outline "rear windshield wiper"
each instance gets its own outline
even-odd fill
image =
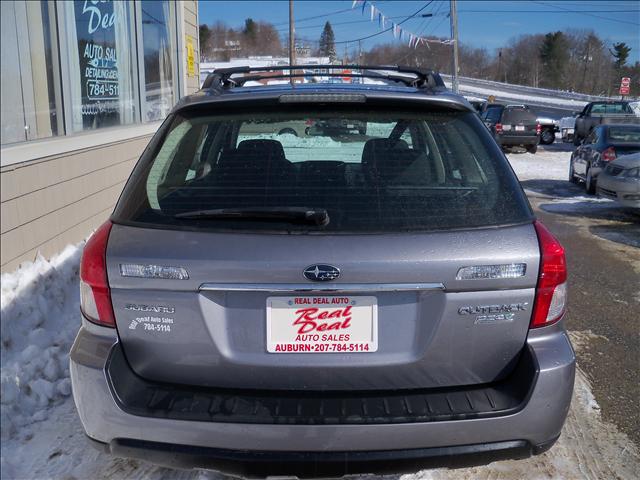
[[[323,227],[329,224],[330,219],[326,209],[315,209],[304,207],[247,207],[245,208],[228,208],[197,210],[179,213],[174,215],[175,218],[183,219],[240,220],[251,220],[295,223],[310,224]]]

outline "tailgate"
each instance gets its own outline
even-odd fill
[[[292,389],[385,389],[467,385],[491,382],[507,374],[521,351],[527,335],[539,264],[539,249],[533,224],[519,226],[436,233],[371,235],[304,235],[234,234],[147,229],[113,225],[107,253],[108,273],[119,336],[128,361],[137,374],[154,381],[226,387]],[[348,304],[332,306],[334,312],[353,302],[363,307],[358,314],[375,326],[376,346],[367,350],[282,353],[269,352],[268,316],[275,314],[273,308],[303,299],[347,299]],[[457,280],[456,275],[461,267],[525,263],[527,272],[518,278]],[[124,277],[119,270],[122,264],[158,265],[184,267],[190,276],[186,281]],[[330,265],[340,268],[340,277],[328,282],[311,282],[302,273],[313,264]],[[280,309],[276,316],[293,321],[292,313]],[[336,327],[319,333],[340,335],[341,331]],[[328,343],[339,343],[345,340],[333,337]]]

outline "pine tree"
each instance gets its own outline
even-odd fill
[[[556,32],[546,34],[540,49],[540,57],[543,67],[541,86],[555,88],[564,88],[565,84],[567,67],[569,60],[569,55],[568,40],[560,30]]]
[[[331,62],[334,62],[337,58],[335,47],[335,36],[333,30],[329,21],[327,21],[321,34],[319,44],[320,55],[324,56],[328,56]]]
[[[613,45],[613,52],[611,52],[615,59],[615,64],[616,70],[621,70],[625,65],[629,56],[631,48],[625,44],[627,43],[621,42]]]

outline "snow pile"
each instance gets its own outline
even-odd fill
[[[68,362],[68,353],[74,337],[79,327],[79,304],[78,275],[82,244],[69,246],[49,261],[40,256],[32,263],[26,264],[15,272],[1,275],[1,420],[3,441],[16,433],[27,424],[47,418],[48,406],[70,395],[71,391]]]
[[[571,152],[555,151],[544,151],[542,150],[535,154],[527,153],[511,153],[507,155],[509,161],[520,181],[535,179],[554,180],[568,180],[569,162],[571,156]]]

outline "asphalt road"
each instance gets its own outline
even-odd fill
[[[550,197],[585,196],[584,189],[565,181],[530,181],[522,182],[529,194],[530,200],[538,216],[560,240],[566,249],[569,272],[569,304],[566,325],[574,338],[584,342],[578,354],[578,364],[591,381],[595,398],[601,407],[604,419],[613,423],[640,446],[640,214],[614,206],[598,208],[577,203],[562,211],[548,207]]]

